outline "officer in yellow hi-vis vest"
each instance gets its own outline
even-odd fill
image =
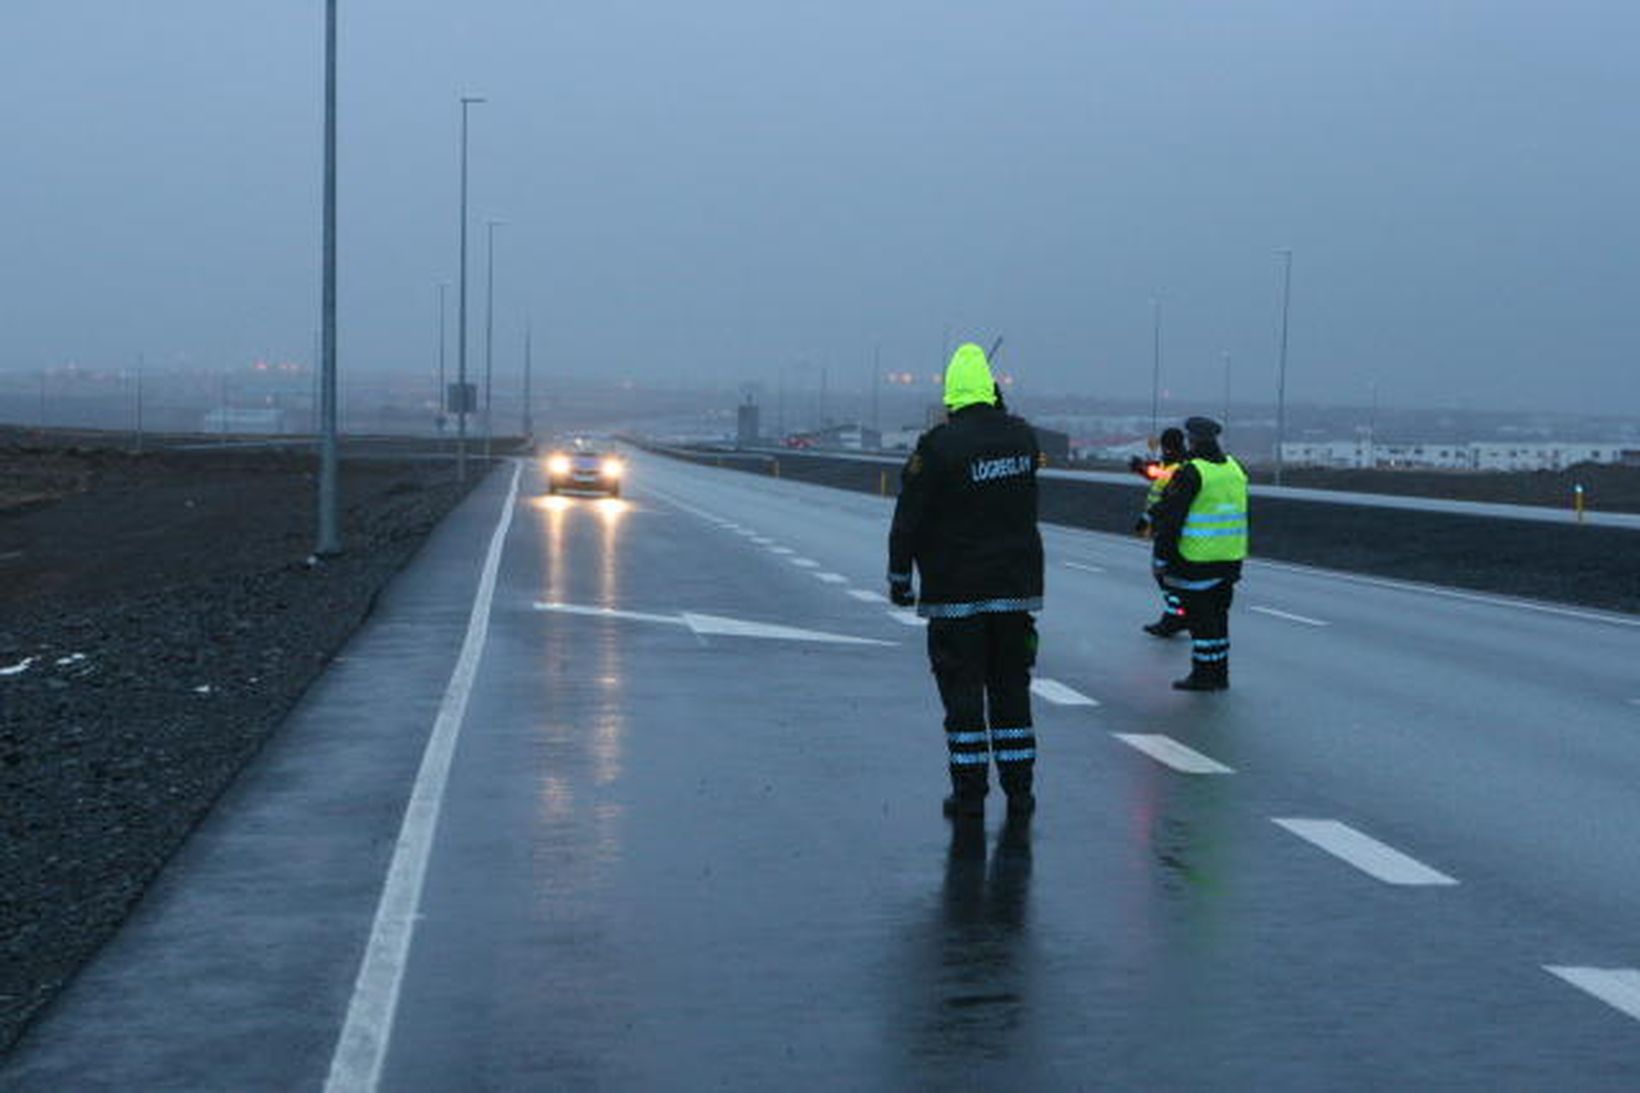
[[[1177,690],[1215,691],[1229,688],[1229,609],[1248,549],[1248,478],[1238,463],[1222,451],[1217,438],[1222,427],[1207,417],[1191,417],[1184,424],[1189,443],[1188,458],[1173,475],[1159,503],[1152,510],[1154,530],[1153,562],[1164,588],[1175,592],[1181,599],[1192,640],[1192,667],[1189,676],[1172,683]]]

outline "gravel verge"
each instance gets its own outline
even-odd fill
[[[377,595],[463,495],[447,463],[405,458],[344,462],[341,484],[344,555],[316,564],[309,559],[315,524],[314,461],[305,452],[171,452],[139,457],[104,451],[32,451],[0,448],[0,493],[15,503],[0,509],[0,1025],[0,1054],[111,934],[169,857],[366,617]]]

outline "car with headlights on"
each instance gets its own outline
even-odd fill
[[[576,438],[569,443],[552,450],[546,461],[549,494],[557,494],[564,491],[593,492],[619,498],[626,464],[612,446],[588,438]]]

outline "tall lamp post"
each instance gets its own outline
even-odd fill
[[[458,391],[457,414],[458,423],[457,456],[458,481],[466,481],[466,417],[469,409],[466,361],[467,351],[467,308],[468,288],[467,284],[468,182],[468,113],[470,105],[486,102],[482,96],[461,96],[461,108],[460,185],[460,240],[458,314]]]
[[[447,333],[446,328],[446,291],[451,284],[446,281],[440,281],[437,286],[438,290],[438,312],[437,387],[436,396],[438,408],[436,414],[435,422],[438,435],[441,439],[446,421],[447,398],[446,361]]]
[[[485,436],[484,455],[487,460],[492,456],[492,403],[494,291],[494,232],[496,227],[505,225],[505,220],[490,219],[486,221],[487,247],[485,356],[483,415]]]
[[[1230,417],[1231,389],[1231,352],[1224,349],[1221,353],[1223,369],[1224,389],[1224,395],[1223,414],[1221,422],[1221,427],[1227,434]]]
[[[1152,298],[1153,320],[1153,374],[1152,397],[1152,431],[1151,435],[1153,439],[1159,435],[1159,405],[1161,349],[1161,308],[1159,299]]]
[[[1284,463],[1283,446],[1285,431],[1285,391],[1288,337],[1288,324],[1292,254],[1291,249],[1284,248],[1276,252],[1283,260],[1283,288],[1281,330],[1279,348],[1278,377],[1278,391],[1274,482],[1278,486],[1282,484]]]
[[[527,317],[524,346],[523,410],[521,423],[523,436],[527,442],[533,439],[532,390],[532,325]]]
[[[341,552],[337,493],[338,461],[336,426],[336,124],[337,0],[327,0],[325,35],[325,101],[322,234],[321,403],[320,470],[318,492],[318,527],[315,554],[320,557],[333,556]]]

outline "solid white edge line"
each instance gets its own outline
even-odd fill
[[[1640,1020],[1640,970],[1629,968],[1603,968],[1543,965],[1544,970],[1613,1007],[1633,1019]]]
[[[1291,818],[1273,818],[1273,822],[1308,842],[1383,882],[1400,885],[1457,885],[1457,880],[1339,821],[1331,820]]]
[[[1488,606],[1517,609],[1585,621],[1607,623],[1631,627],[1640,627],[1640,617],[1628,617],[1618,614],[1582,610],[1529,600],[1495,596],[1408,581],[1357,574],[1322,567],[1264,560],[1251,560],[1248,564],[1255,568],[1266,568],[1308,576],[1416,594],[1426,594]]]
[[[1031,693],[1053,704],[1069,706],[1099,706],[1098,701],[1053,679],[1040,676],[1032,679],[1030,686]]]
[[[375,918],[325,1084],[326,1093],[369,1093],[379,1086],[389,1044],[433,840],[455,748],[485,644],[501,556],[516,504],[522,464],[515,462],[513,478],[489,546],[462,647],[439,708],[403,818]]]
[[[1285,620],[1316,627],[1326,627],[1330,625],[1328,622],[1286,612],[1272,608],[1260,606],[1250,606],[1250,611]]]
[[[1115,738],[1158,761],[1182,773],[1195,774],[1227,774],[1234,773],[1233,769],[1208,757],[1165,735],[1114,733]]]

